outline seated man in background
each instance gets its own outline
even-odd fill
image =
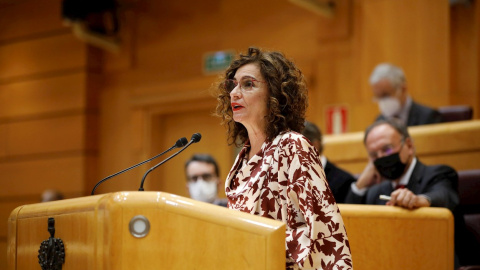
[[[352,184],[345,203],[358,203],[382,205],[395,205],[410,209],[422,207],[446,207],[453,212],[459,201],[457,188],[458,182],[458,176],[455,170],[448,166],[440,165],[426,166],[415,157],[415,150],[413,141],[409,134],[406,126],[397,119],[380,120],[367,127],[364,137],[364,142],[370,161],[356,182]],[[392,197],[388,200],[380,199],[380,195],[386,195]]]
[[[323,149],[322,134],[319,128],[314,124],[308,121],[305,121],[305,127],[302,134],[310,140],[313,145],[318,151],[320,155],[320,159],[325,172],[326,178],[335,199],[337,203],[344,203],[346,197],[352,183],[355,182],[355,178],[349,173],[339,168],[334,164],[328,161],[326,157],[323,154]]]
[[[185,164],[185,171],[187,179],[187,188],[192,199],[210,203],[222,206],[227,206],[227,198],[222,199],[218,198],[218,189],[220,184],[219,177],[219,168],[217,163],[211,155],[205,154],[194,154]]]
[[[402,69],[393,65],[387,63],[383,63],[376,66],[371,75],[370,79],[370,83],[375,99],[378,104],[381,113],[376,120],[380,120],[392,118],[398,118],[408,126],[412,126],[439,123],[442,121],[441,115],[438,111],[414,102],[408,94],[406,80]]]
[[[41,196],[41,202],[46,202],[59,200],[63,200],[64,198],[63,194],[60,191],[51,189],[48,189],[44,191]]]

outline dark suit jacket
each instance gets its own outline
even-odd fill
[[[212,203],[219,206],[227,207],[228,201],[228,199],[226,198],[218,198]]]
[[[349,173],[339,168],[334,164],[327,160],[324,170],[326,175],[327,181],[329,185],[335,199],[337,203],[344,203],[347,195],[350,189],[351,183],[357,180]]]
[[[459,201],[457,186],[458,186],[458,176],[455,170],[448,166],[442,165],[427,166],[423,164],[417,159],[417,162],[413,170],[412,174],[406,187],[415,194],[424,194],[431,198],[431,207],[444,207],[448,208],[453,212]],[[373,186],[369,188],[365,196],[358,196],[350,189],[346,199],[346,203],[385,205],[386,201],[379,199],[379,195],[390,195],[393,190],[391,182],[387,180]]]
[[[412,101],[412,104],[408,116],[407,122],[407,126],[413,126],[429,124],[433,124],[442,122],[442,118],[440,113],[436,110]],[[383,120],[386,118],[382,115],[379,115],[375,120]]]

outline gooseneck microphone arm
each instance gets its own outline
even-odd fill
[[[191,139],[190,142],[181,149],[174,154],[164,160],[151,168],[145,173],[142,179],[140,187],[138,191],[144,191],[143,185],[147,175],[152,171],[166,162],[174,157],[180,153],[192,144],[195,143],[199,142],[201,138],[201,134],[200,133],[196,133],[194,134],[193,134]]]
[[[140,163],[134,165],[121,171],[106,177],[98,182],[94,187],[92,190],[91,195],[94,195],[94,193],[96,189],[100,184],[113,177],[130,170],[144,164],[153,160],[159,157],[175,148],[179,148],[184,146],[188,143],[187,138],[183,137],[179,139],[178,139],[176,143],[171,147],[165,151],[151,158]]]

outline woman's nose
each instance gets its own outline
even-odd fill
[[[231,98],[235,97],[239,97],[241,94],[240,87],[238,84],[230,93]]]

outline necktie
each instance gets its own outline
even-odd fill
[[[395,187],[395,190],[402,188],[405,188],[407,186],[399,184]]]

